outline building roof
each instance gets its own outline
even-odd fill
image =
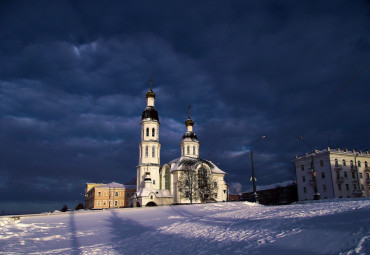
[[[149,197],[150,195],[150,194],[154,193],[157,198],[161,198],[172,197],[172,196],[169,191],[170,190],[162,190],[147,188],[143,188],[139,190],[138,190],[136,194],[137,194],[137,197]]]
[[[142,120],[146,119],[155,120],[159,122],[159,118],[157,110],[152,106],[147,106],[143,112],[142,115]]]
[[[198,141],[198,139],[196,135],[193,131],[189,131],[185,133],[182,137],[183,141],[185,139],[193,141]]]
[[[101,188],[117,188],[132,189],[136,189],[136,185],[125,185],[114,182],[110,182],[112,183],[105,184],[98,186],[95,187],[96,189]]]
[[[321,150],[315,150],[314,152],[308,153],[307,153],[303,156],[296,156],[294,160],[293,161],[304,159],[313,155],[313,156],[327,153],[350,155],[365,156],[370,156],[369,151],[364,151],[360,150],[358,151],[354,150],[342,149],[339,148],[335,149],[331,149],[329,146],[328,148]]]
[[[192,166],[192,168],[194,168],[200,164],[205,164],[209,166],[212,172],[212,173],[219,174],[226,174],[225,172],[220,169],[212,162],[208,160],[199,158],[193,158],[184,156],[173,160],[168,163],[170,166],[170,170],[173,171],[184,170],[186,166]]]

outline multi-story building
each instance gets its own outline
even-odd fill
[[[364,152],[354,150],[350,151],[346,149],[342,150],[338,148],[334,150],[328,148],[320,151],[316,150],[312,153],[299,157],[297,155],[293,162],[295,165],[297,182],[298,196],[298,200],[312,200],[315,194],[315,185],[317,188],[317,193],[320,194],[321,199],[341,198],[370,197],[370,172],[369,167],[370,159],[370,155],[369,151]]]
[[[117,208],[128,207],[130,199],[136,191],[136,185],[124,185],[117,183],[113,182],[108,184],[98,183],[87,183],[85,195],[85,209],[94,209]]]

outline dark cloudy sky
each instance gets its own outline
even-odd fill
[[[0,213],[60,209],[65,202],[71,207],[82,201],[86,182],[128,182],[135,178],[140,134],[140,117],[146,103],[145,96],[151,76],[156,94],[156,107],[160,115],[161,162],[164,163],[180,155],[179,143],[184,132],[188,104],[192,104],[192,116],[200,143],[201,156],[212,160],[228,173],[228,183],[241,183],[244,190],[250,187],[250,170],[249,143],[262,135],[269,137],[255,144],[254,149],[257,184],[262,185],[294,179],[291,159],[310,150],[296,136],[301,135],[315,148],[323,150],[326,146],[365,150],[370,147],[369,125],[370,69],[370,3],[365,0],[351,1],[40,1],[0,1],[0,12]]]

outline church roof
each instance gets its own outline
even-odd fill
[[[212,162],[208,160],[199,158],[183,157],[172,160],[168,163],[170,166],[170,170],[173,171],[183,170],[185,166],[193,166],[195,167],[201,163],[206,164],[209,166],[212,172],[212,173],[219,174],[226,174],[225,172],[220,169]]]
[[[198,140],[198,139],[195,133],[191,131],[189,131],[185,133],[182,137],[182,139],[184,139],[188,138],[192,141],[196,140],[197,142]]]
[[[159,123],[159,118],[157,110],[153,107],[151,106],[147,106],[143,112],[142,115],[142,120],[146,119],[157,120]]]
[[[157,198],[159,198],[172,197],[172,196],[169,191],[170,190],[162,190],[147,188],[142,188],[135,193],[137,193],[137,197],[149,197],[151,193],[154,193]]]

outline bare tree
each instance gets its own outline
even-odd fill
[[[198,181],[198,186],[197,191],[199,198],[202,203],[210,202],[211,201],[215,201],[214,194],[217,193],[218,188],[217,183],[213,177],[210,170],[209,172],[206,167],[202,164],[198,171],[197,177]]]
[[[196,171],[189,165],[185,166],[184,166],[182,171],[179,171],[178,188],[179,186],[180,197],[189,199],[190,203],[191,204],[192,204],[194,200],[198,200],[199,198],[198,194],[197,177]]]

